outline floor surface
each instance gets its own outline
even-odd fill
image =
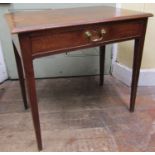
[[[99,86],[99,78],[97,77],[62,78],[63,79],[47,79],[37,80],[37,92],[40,116],[43,145],[43,151],[155,151],[155,87],[139,87],[136,102],[136,109],[134,113],[129,113],[129,104],[130,88],[110,76],[105,76],[105,83],[103,87]],[[25,111],[24,108],[18,81],[7,81],[0,85],[0,151],[37,151],[37,147],[34,132],[31,116],[30,109]]]

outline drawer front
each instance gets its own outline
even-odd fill
[[[61,29],[61,30],[58,29],[54,31],[55,30],[50,30],[43,32],[35,32],[35,33],[31,35],[32,49],[32,55],[35,55],[50,51],[53,52],[66,51],[80,48],[85,47],[91,47],[96,46],[100,44],[111,42],[113,42],[125,39],[129,39],[130,37],[134,37],[139,36],[142,34],[143,30],[143,22],[141,21],[129,21],[127,22],[117,22],[102,24],[85,26],[81,27]]]

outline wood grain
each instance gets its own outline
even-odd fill
[[[98,44],[111,42],[113,40],[118,41],[121,39],[125,39],[131,37],[137,37],[141,35],[141,31],[143,27],[143,20],[130,20],[132,21],[122,22],[117,22],[102,24],[93,25],[87,26],[83,26],[71,28],[64,28],[55,30],[55,29],[50,31],[50,30],[41,31],[40,34],[38,31],[33,33],[29,33],[30,38],[32,43],[32,54],[35,58],[39,56],[50,52],[50,54],[54,54],[58,52],[64,52],[67,48],[67,50],[71,50],[85,47],[92,47],[97,45]],[[95,31],[97,33],[101,31],[102,28],[106,31],[106,35],[105,33],[101,41],[93,42],[89,39],[86,37],[85,32],[88,31],[92,33],[92,35]]]
[[[10,27],[11,33],[18,33],[31,31],[42,30],[47,29],[64,27],[81,25],[90,24],[113,21],[120,21],[130,19],[136,19],[148,17],[152,16],[152,14],[148,13],[139,12],[135,11],[131,11],[112,7],[98,6],[94,7],[83,7],[79,8],[61,9],[56,9],[40,11],[23,11],[13,12],[5,15],[8,21]]]

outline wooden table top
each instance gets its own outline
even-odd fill
[[[154,16],[152,15],[153,14],[140,12],[121,9],[112,7],[102,6],[97,6],[93,7],[85,7],[75,8],[46,10],[26,11],[19,11],[6,14],[6,16],[11,32],[12,33],[16,33],[27,32],[31,31],[47,29],[63,27],[89,24],[105,22],[126,20],[129,19],[133,19],[149,17]]]

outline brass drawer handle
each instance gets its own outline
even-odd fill
[[[101,29],[100,33],[97,32],[98,35],[96,35],[94,36],[90,31],[86,31],[85,33],[86,37],[90,39],[90,41],[95,42],[101,41],[103,38],[104,34],[106,34],[106,33],[105,29]]]

